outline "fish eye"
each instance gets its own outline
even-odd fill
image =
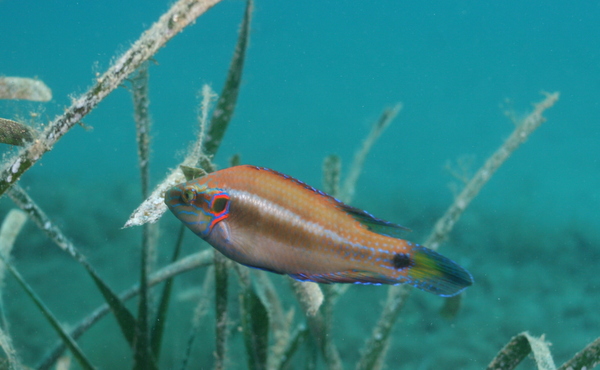
[[[182,199],[185,203],[190,204],[195,200],[196,195],[196,191],[193,189],[185,189],[182,193],[181,195]]]
[[[213,212],[218,213],[220,213],[226,209],[229,199],[224,197],[220,197],[214,200],[212,208]]]

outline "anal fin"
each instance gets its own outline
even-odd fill
[[[300,281],[308,281],[327,284],[334,283],[373,284],[371,285],[390,284],[398,284],[400,281],[381,274],[367,271],[355,270],[349,270],[345,271],[319,274],[304,274],[306,273],[289,274],[290,277]]]

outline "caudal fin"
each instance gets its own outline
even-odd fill
[[[458,294],[467,287],[473,284],[473,278],[469,272],[451,260],[441,255],[434,251],[422,246],[415,246],[413,250],[412,261],[413,264],[410,268],[408,274],[412,285],[422,290],[433,293],[440,296],[447,297],[453,296]]]

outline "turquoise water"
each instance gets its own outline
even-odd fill
[[[448,184],[455,181],[444,169],[445,162],[469,155],[475,171],[515,128],[502,111],[512,110],[520,117],[542,98],[541,91],[562,93],[559,102],[544,114],[549,120],[506,162],[466,212],[440,251],[469,269],[477,283],[467,291],[462,312],[451,322],[438,316],[441,299],[416,291],[401,314],[387,358],[388,369],[483,368],[512,336],[526,330],[535,336],[547,335],[556,364],[561,364],[600,335],[600,317],[597,313],[600,279],[596,272],[600,259],[600,102],[600,5],[592,2],[433,2],[405,5],[395,1],[361,2],[288,2],[260,0],[256,3],[243,81],[236,114],[215,162],[224,167],[232,154],[240,153],[243,162],[273,168],[316,186],[320,185],[322,158],[337,153],[347,169],[356,148],[384,108],[401,101],[405,107],[369,155],[352,204],[415,230],[409,238],[421,242],[454,198]],[[21,180],[32,196],[69,235],[116,291],[128,287],[137,280],[140,230],[120,228],[141,200],[130,92],[123,87],[110,94],[83,122],[94,130],[75,127]],[[70,105],[70,98],[85,92],[99,74],[167,9],[168,1],[49,2],[0,0],[0,75],[38,77],[54,90],[51,103],[0,101],[0,117],[46,123]],[[228,68],[244,7],[243,1],[223,1],[166,45],[155,57],[150,70],[150,106],[153,122],[152,177],[155,184],[180,161],[195,133],[199,90],[205,82],[220,92]],[[30,224],[15,246],[14,263],[64,324],[72,325],[102,301],[86,274]],[[334,338],[346,367],[351,369],[379,314],[387,290],[383,287],[352,287],[339,304],[334,323]],[[15,346],[25,364],[34,365],[56,337],[10,277],[3,296]],[[82,337],[82,347],[100,367],[130,366],[130,355],[111,317]],[[176,367],[183,355],[194,301],[175,297],[163,362],[164,368]],[[207,368],[212,367],[213,321],[207,321],[194,352],[194,361]],[[169,255],[177,224],[168,213],[161,222],[160,257]],[[203,270],[181,276],[177,287],[181,292],[201,286]],[[187,253],[208,247],[189,235],[185,247]],[[240,349],[239,321],[233,323],[232,353]],[[231,359],[230,368],[245,368],[245,360],[240,356]],[[2,215],[13,205],[3,198]],[[290,291],[283,283],[280,290],[286,298]]]

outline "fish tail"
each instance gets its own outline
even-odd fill
[[[430,249],[418,245],[414,247],[412,257],[412,266],[409,267],[408,276],[412,285],[422,290],[436,294],[440,296],[447,297],[453,296],[458,294],[467,287],[473,284],[473,278],[469,272],[451,260]]]

